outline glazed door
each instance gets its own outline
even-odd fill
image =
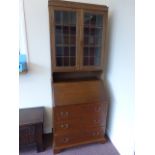
[[[78,11],[74,9],[66,8],[53,8],[50,11],[53,16],[52,17],[52,25],[51,29],[52,37],[51,36],[52,51],[53,71],[55,72],[59,72],[75,71],[77,68],[78,64],[77,60],[78,54],[78,42],[79,36],[78,31],[79,33],[78,24]]]
[[[105,47],[105,42],[106,24],[107,15],[103,12],[101,13],[89,11],[84,11],[83,13],[83,17],[82,22],[83,20],[82,27],[83,34],[82,39],[82,54],[80,64],[80,70],[98,70],[103,69],[103,63]]]

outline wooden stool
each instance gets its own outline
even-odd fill
[[[43,114],[44,108],[42,107],[35,107],[37,108],[32,108],[20,109],[19,112],[19,143],[20,147],[24,145],[32,144],[36,144],[37,148],[37,151],[40,152],[44,150],[43,143]]]

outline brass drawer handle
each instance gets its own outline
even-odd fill
[[[99,135],[100,133],[101,132],[96,132],[96,135]]]
[[[61,128],[68,128],[70,126],[67,124],[61,124]]]
[[[68,128],[70,126],[67,124],[65,124],[65,128]]]
[[[69,137],[68,139],[67,137],[63,139],[63,142],[66,143],[69,141]]]
[[[63,116],[68,116],[69,113],[67,112],[60,112],[60,115]]]
[[[61,124],[61,128],[64,128],[64,126],[65,125]]]
[[[93,132],[92,135],[95,136],[96,136],[96,132]]]
[[[96,131],[98,132],[93,132],[93,134],[91,135],[95,136],[100,135],[100,132]]]
[[[96,113],[97,112],[100,112],[101,111],[101,107],[97,107],[99,108],[95,108]]]
[[[67,112],[65,112],[65,114],[67,117],[69,113]]]
[[[95,119],[94,122],[96,123],[100,123],[98,122],[100,121]]]
[[[64,114],[64,112],[60,112],[60,115],[63,116]]]

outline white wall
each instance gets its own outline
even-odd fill
[[[109,44],[108,49],[109,55],[107,72],[106,77],[110,89],[111,101],[108,122],[108,127],[107,131],[109,136],[113,143],[120,153],[122,155],[133,155],[134,145],[133,139],[134,131],[133,133],[134,99],[134,0],[110,0],[107,1],[109,8]]]
[[[108,51],[109,53],[107,74],[105,76],[108,81],[109,89],[110,87],[111,101],[108,122],[108,127],[107,131],[109,136],[113,143],[120,153],[122,155],[133,155],[133,114],[134,92],[134,0],[90,0],[74,0],[80,2],[84,2],[100,4],[107,4],[109,7],[109,42]],[[51,132],[51,123],[52,119],[51,114],[52,101],[51,90],[50,81],[51,83],[50,60],[49,27],[48,16],[48,0],[24,0],[25,4],[26,23],[28,36],[29,62],[29,70],[28,74],[24,75],[20,75],[20,107],[27,107],[40,106],[42,105],[46,107],[45,124],[45,132]]]
[[[51,95],[51,77],[50,56],[50,45],[49,41],[48,10],[48,0],[24,0],[25,8],[26,25],[27,31],[28,46],[29,64],[28,68],[29,70],[27,74],[21,75],[21,73],[19,77],[20,95],[19,101],[20,99],[20,107],[22,108],[27,107],[44,106],[45,108],[45,117],[44,132],[51,132],[51,124],[52,120],[51,115],[52,100]]]

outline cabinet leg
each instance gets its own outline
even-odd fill
[[[41,124],[37,124],[36,127],[36,140],[37,148],[37,152],[41,152],[44,151],[43,137],[43,125]]]
[[[61,150],[59,149],[54,149],[54,154],[57,154],[61,152]]]
[[[107,142],[107,139],[105,138],[99,143],[103,144]]]
[[[41,152],[45,150],[44,149],[43,145],[37,144],[37,152]]]

